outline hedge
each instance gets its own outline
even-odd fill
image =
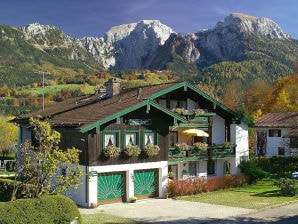
[[[9,202],[0,202],[0,224],[38,224],[42,223],[53,224],[68,224],[72,221],[77,217],[78,219],[78,223],[82,223],[81,216],[77,206],[72,200],[65,196],[61,195],[45,195],[40,198],[28,199],[20,199],[15,201]]]
[[[215,191],[217,190],[230,188],[243,186],[248,184],[248,180],[248,176],[247,176],[243,174],[240,174],[236,175],[230,175],[214,177],[206,179],[207,178],[195,178],[193,179],[191,178],[183,180],[173,180],[169,181],[167,189],[168,196],[171,197],[176,197],[190,195],[194,195],[199,194],[204,192]]]
[[[281,177],[291,177],[291,173],[295,171],[298,171],[298,155],[294,155],[296,156],[282,156],[262,157],[256,157],[255,159],[258,167],[262,168],[264,170],[272,174],[276,174]]]

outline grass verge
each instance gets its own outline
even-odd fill
[[[184,200],[198,202],[236,207],[251,209],[256,209],[256,210],[278,205],[284,203],[298,200],[298,196],[290,197],[284,196],[280,196],[279,193],[278,188],[273,185],[274,179],[265,179],[253,185],[249,185],[245,187],[239,188],[229,189],[212,192],[204,193],[199,195],[182,197],[181,200]],[[298,186],[298,181],[296,181],[296,186]]]
[[[134,220],[129,219],[116,216],[115,216],[108,214],[98,213],[100,214],[82,214],[82,220],[84,224],[111,224],[111,223],[115,224],[119,223],[124,224],[122,223],[129,224],[137,224],[138,222]]]

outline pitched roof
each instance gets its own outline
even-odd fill
[[[293,128],[297,127],[298,129],[298,112],[282,112],[278,113],[271,113],[267,114],[262,117],[255,123],[255,127],[263,127],[282,128]]]
[[[18,123],[28,120],[28,118],[40,116],[44,118],[49,118],[50,123],[55,126],[65,126],[82,127],[89,124],[96,122],[105,118],[119,111],[132,107],[141,103],[150,96],[155,93],[175,85],[178,83],[166,83],[168,84],[155,85],[142,87],[142,92],[140,97],[138,97],[138,88],[134,88],[122,91],[120,95],[110,98],[102,100],[96,95],[90,95],[72,98],[67,99],[63,101],[49,106],[45,108],[45,111],[41,110],[20,116],[15,119]]]
[[[125,114],[145,106],[152,106],[168,114],[181,122],[185,123],[188,121],[183,117],[178,115],[156,103],[154,99],[169,92],[182,88],[188,88],[196,94],[202,97],[209,102],[211,102],[219,113],[223,113],[231,118],[237,118],[237,114],[219,102],[215,100],[202,91],[186,82],[173,82],[170,83],[155,85],[141,87],[141,91],[137,88],[123,90],[120,95],[113,96],[112,98],[101,99],[96,95],[91,95],[80,97],[71,98],[59,103],[46,107],[44,111],[42,110],[23,115],[15,119],[15,122],[20,123],[26,123],[30,117],[35,117],[40,116],[48,119],[52,126],[67,127],[79,128],[83,133],[107,122],[120,117]]]

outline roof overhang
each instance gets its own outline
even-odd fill
[[[98,133],[98,128],[102,125],[113,120],[118,119],[123,116],[134,111],[143,107],[147,107],[147,111],[150,111],[151,106],[170,116],[174,118],[174,123],[176,123],[179,121],[183,123],[187,123],[188,122],[185,118],[170,110],[158,104],[152,100],[151,99],[147,99],[129,108],[122,110],[107,117],[92,124],[82,127],[80,131],[83,133],[87,132],[95,128]]]

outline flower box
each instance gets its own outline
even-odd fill
[[[160,147],[158,145],[154,145],[150,143],[146,145],[145,144],[144,151],[147,156],[153,156],[158,154],[160,150]]]

